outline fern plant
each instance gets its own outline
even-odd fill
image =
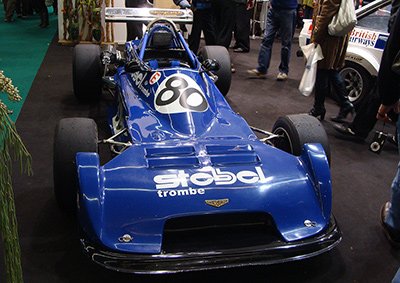
[[[17,221],[11,176],[13,159],[19,162],[21,172],[32,173],[31,164],[31,157],[17,132],[14,124],[9,116],[12,112],[0,98],[0,228],[3,244],[6,269],[6,282],[23,282],[21,262],[21,254],[18,236]],[[17,102],[21,100],[17,88],[13,86],[11,79],[4,76],[3,71],[0,71],[0,92],[8,94],[8,99],[13,102]]]

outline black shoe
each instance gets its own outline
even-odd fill
[[[316,118],[320,117],[320,120],[324,120],[326,112],[326,109],[324,107],[320,108],[316,108],[314,107],[309,111],[309,115],[316,117]]]
[[[391,202],[386,202],[386,203],[382,205],[380,212],[380,221],[384,229],[384,234],[387,239],[392,246],[392,247],[396,248],[400,248],[400,231],[398,231],[393,228],[387,224],[385,222],[391,206]]]
[[[351,103],[346,106],[340,109],[339,113],[337,116],[331,117],[331,120],[335,122],[341,123],[345,123],[346,122],[345,120],[349,113],[351,113],[353,117],[355,114],[355,109],[353,105]]]
[[[344,137],[355,138],[364,140],[364,137],[362,137],[358,135],[352,130],[348,124],[334,124],[333,127],[337,132],[341,133]]]
[[[229,48],[230,49],[235,49],[239,48],[239,46],[235,44],[234,45],[230,45]]]
[[[247,53],[250,51],[248,50],[247,50],[241,47],[237,47],[239,48],[235,48],[233,51],[233,52],[238,53]]]

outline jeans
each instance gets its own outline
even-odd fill
[[[292,39],[294,32],[294,26],[296,14],[296,10],[281,10],[275,9],[271,7],[267,15],[267,20],[265,32],[261,45],[258,60],[258,65],[257,69],[261,74],[266,74],[269,67],[271,56],[272,47],[276,34],[279,29],[282,40],[281,47],[281,62],[279,66],[279,71],[282,73],[289,74],[289,65],[291,49]]]
[[[392,189],[391,203],[392,203],[391,207],[387,216],[385,223],[387,224],[396,230],[400,231],[400,161],[398,165],[399,168],[395,177],[393,181],[391,189]],[[400,138],[400,118],[397,123],[398,137],[398,141],[400,141],[399,136]]]
[[[400,217],[400,161],[398,165],[399,168],[395,177],[392,184],[392,195],[391,202],[392,204],[386,219],[385,223],[397,230],[400,231],[400,225],[399,221]],[[392,283],[400,283],[400,268],[399,268],[392,281]],[[397,123],[397,130],[399,145],[400,147],[400,118]]]
[[[393,277],[392,283],[400,283],[400,268],[395,275],[394,279]]]

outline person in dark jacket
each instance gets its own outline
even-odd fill
[[[252,78],[261,78],[265,79],[269,66],[271,57],[272,47],[276,34],[279,30],[282,41],[281,46],[281,62],[279,66],[279,73],[276,79],[282,81],[288,79],[290,57],[292,41],[292,36],[293,38],[296,16],[296,11],[298,4],[298,0],[271,0],[271,7],[268,12],[267,17],[267,23],[258,58],[258,67],[247,71],[248,76]]]
[[[391,30],[391,27],[393,24],[395,20],[397,13],[397,12],[400,7],[400,0],[392,0],[391,6],[392,4],[391,12],[391,16],[388,25],[388,31],[390,34]]]
[[[400,91],[400,73],[396,73],[392,68],[396,56],[400,56],[400,20],[399,11],[396,12],[397,16],[393,25],[383,53],[380,69],[378,75],[378,87],[379,93],[382,103],[377,113],[377,119],[387,122],[390,121],[388,114],[391,110],[398,114],[400,111],[399,107]],[[392,188],[391,202],[386,202],[382,207],[380,213],[380,220],[384,230],[384,233],[391,245],[396,248],[400,248],[400,162],[398,165],[399,168],[392,184],[391,190]],[[400,135],[400,118],[397,122],[397,134]]]
[[[376,86],[373,91],[364,99],[358,109],[353,121],[347,124],[334,124],[333,128],[338,132],[342,134],[342,137],[352,139],[363,140],[368,137],[369,133],[373,130],[375,125],[377,121],[376,114],[380,106],[381,102],[379,96],[378,89]],[[388,32],[390,33],[395,18],[400,6],[400,0],[392,0],[392,4],[391,15],[390,19],[388,23]],[[391,111],[391,119],[397,121],[397,115]]]

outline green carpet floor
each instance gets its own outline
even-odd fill
[[[14,13],[14,22],[4,22],[4,16],[3,3],[0,7],[0,70],[4,70],[4,75],[12,80],[14,86],[18,88],[22,101],[18,103],[14,103],[10,102],[4,93],[0,93],[0,99],[14,112],[10,116],[15,123],[22,107],[24,101],[31,87],[33,81],[45,55],[51,41],[56,33],[58,25],[57,15],[53,15],[53,7],[48,7],[50,27],[45,29],[40,28],[36,26],[40,21],[39,15],[35,14],[30,16],[26,19],[17,18]]]

